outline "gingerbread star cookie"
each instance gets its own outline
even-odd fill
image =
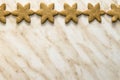
[[[101,22],[101,15],[105,14],[106,13],[102,10],[100,10],[100,4],[99,3],[95,5],[95,7],[91,4],[89,2],[88,6],[88,10],[87,10],[82,13],[88,16],[89,16],[89,22],[91,22],[95,19],[99,22]]]
[[[6,7],[6,4],[2,4],[0,7],[0,20],[2,23],[6,23],[6,18],[4,18],[10,14],[10,12],[9,11],[5,11]]]
[[[13,11],[12,14],[12,15],[17,16],[16,21],[18,23],[19,23],[23,20],[24,20],[29,23],[31,22],[30,15],[34,14],[35,13],[31,10],[30,9],[30,3],[29,3],[24,6],[23,6],[19,3],[17,3],[17,10]]]
[[[111,16],[112,16],[112,22],[117,22],[115,21],[120,20],[120,6],[117,7],[115,4],[111,4],[111,9],[113,10],[108,11],[107,14]]]
[[[41,16],[41,22],[42,24],[46,22],[47,20],[51,22],[52,23],[54,23],[54,16],[55,16],[59,13],[55,10],[54,9],[54,4],[53,3],[48,6],[46,4],[42,3],[41,2],[40,7],[41,9],[37,11],[36,12],[37,15]]]
[[[71,20],[75,22],[76,23],[78,23],[78,18],[77,18],[80,14],[81,16],[81,11],[78,11],[77,8],[77,3],[76,3],[71,6],[65,3],[64,6],[64,10],[60,12],[61,15],[66,16],[65,21],[65,23],[69,23]]]

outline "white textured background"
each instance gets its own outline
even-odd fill
[[[102,23],[97,23],[99,22],[95,21],[89,24],[88,21],[88,17],[81,15],[79,18],[79,23],[74,25],[73,21],[66,25],[64,22],[64,17],[60,16],[56,16],[55,19],[55,23],[53,24],[47,22],[43,25],[41,25],[40,17],[36,15],[31,16],[31,23],[29,24],[23,21],[22,23],[18,24],[16,24],[16,18],[11,15],[7,17],[7,22],[5,25],[1,23],[0,24],[0,80],[120,80],[120,22],[114,23],[111,22],[111,17],[110,17],[106,15],[102,16]],[[87,9],[87,5],[89,2],[93,4],[94,5],[99,2],[101,6],[101,9],[106,10],[106,11],[110,9],[110,4],[112,3],[119,4],[120,0],[0,0],[0,4],[5,3],[7,4],[7,10],[12,11],[16,10],[16,3],[19,2],[23,5],[24,5],[29,2],[31,3],[31,9],[35,11],[39,9],[39,5],[41,1],[47,4],[54,3],[55,3],[55,9],[59,11],[63,10],[63,6],[65,2],[71,5],[77,2],[78,6],[78,10],[79,9],[83,11]]]

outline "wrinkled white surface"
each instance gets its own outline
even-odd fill
[[[52,23],[47,22],[43,25],[41,25],[40,21],[40,17],[34,14],[31,18],[31,22],[32,23],[28,24],[24,21],[18,25],[17,23],[16,25],[16,18],[11,15],[7,18],[7,22],[5,25],[1,23],[0,24],[0,80],[120,80],[120,22],[114,23],[111,22],[111,17],[110,17],[106,15],[102,16],[102,23],[97,23],[99,22],[95,21],[89,24],[88,21],[88,17],[81,15],[79,18],[79,22],[77,25],[72,22],[70,22],[67,26],[64,22],[64,17],[60,16],[56,16],[55,19],[55,24],[50,24]],[[16,10],[16,3],[19,2],[24,5],[25,4],[29,2],[30,2],[31,6],[31,9],[35,11],[39,9],[39,6],[40,2],[44,2],[47,4],[51,3],[55,3],[55,9],[59,11],[63,10],[63,6],[65,2],[71,5],[77,2],[78,6],[78,10],[79,9],[83,11],[87,9],[87,5],[89,2],[95,5],[98,1],[101,5],[101,9],[106,10],[106,11],[110,9],[110,4],[112,3],[119,4],[120,0],[0,0],[0,4],[5,3],[7,4],[7,10],[12,11]]]

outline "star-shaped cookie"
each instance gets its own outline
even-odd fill
[[[64,10],[60,12],[59,13],[64,16],[66,16],[65,21],[65,23],[69,23],[71,20],[75,22],[76,23],[78,23],[78,18],[77,17],[82,14],[82,12],[77,10],[77,3],[76,3],[71,6],[65,3],[64,6]]]
[[[5,11],[6,7],[6,4],[2,4],[0,7],[0,20],[2,23],[6,23],[6,18],[4,18],[10,14],[10,12],[9,11]]]
[[[30,3],[29,3],[24,6],[23,6],[19,3],[17,3],[17,10],[13,11],[12,14],[12,15],[17,16],[16,21],[18,23],[19,23],[23,20],[24,20],[29,23],[31,22],[30,15],[34,14],[35,13],[31,10],[30,9]]]
[[[36,12],[37,15],[41,16],[41,22],[42,24],[46,22],[47,20],[51,22],[52,23],[54,23],[54,16],[55,16],[59,13],[55,10],[54,9],[54,4],[53,3],[48,6],[46,4],[42,3],[41,2],[40,7],[41,9],[37,11]]]
[[[91,4],[89,2],[88,6],[88,10],[87,10],[82,13],[88,16],[89,16],[89,22],[91,22],[95,19],[99,22],[101,22],[101,15],[105,14],[106,13],[102,10],[100,10],[100,4],[99,3],[95,5],[95,7]]]
[[[118,7],[114,4],[111,4],[111,9],[113,10],[110,10],[106,13],[111,16],[112,16],[112,22],[116,22],[118,18],[119,21],[120,19],[120,4]]]

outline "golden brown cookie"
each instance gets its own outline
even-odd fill
[[[48,20],[52,23],[54,23],[54,16],[55,16],[59,13],[55,10],[54,9],[54,4],[53,3],[48,6],[46,4],[42,3],[41,2],[40,7],[41,9],[37,11],[36,12],[37,15],[41,16],[41,22],[42,24],[46,22],[46,20]]]
[[[101,15],[105,14],[106,13],[102,10],[100,10],[100,4],[99,3],[95,5],[95,7],[91,4],[89,2],[88,6],[88,10],[87,10],[82,13],[88,16],[89,16],[89,22],[91,22],[95,19],[99,22],[101,22]]]
[[[30,3],[29,3],[24,6],[23,6],[19,3],[17,3],[17,10],[13,11],[12,14],[12,15],[17,16],[16,21],[18,23],[19,23],[23,20],[24,20],[29,23],[31,22],[30,15],[34,14],[35,13],[31,10],[30,9]]]
[[[6,23],[6,18],[4,18],[10,14],[10,12],[9,11],[5,11],[6,7],[6,4],[2,4],[0,7],[0,20],[2,23]]]
[[[111,16],[112,16],[112,22],[117,22],[115,21],[120,20],[120,6],[117,7],[115,4],[111,4],[111,9],[113,10],[110,10],[106,13]]]
[[[66,16],[65,21],[65,23],[69,23],[71,20],[75,22],[76,23],[78,23],[78,18],[77,18],[80,14],[81,16],[81,11],[78,11],[77,8],[77,3],[76,3],[71,6],[65,3],[64,6],[64,10],[60,12],[61,15]]]

